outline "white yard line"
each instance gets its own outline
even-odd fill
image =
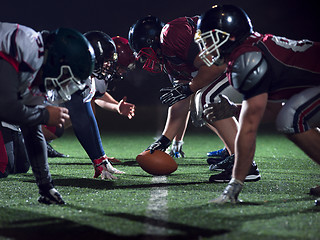
[[[168,191],[167,187],[154,187],[151,189],[151,193],[148,205],[146,212],[145,233],[148,234],[157,235],[161,235],[165,233],[166,232],[166,228],[165,224],[161,224],[161,226],[156,226],[152,224],[152,220],[157,221],[155,220],[160,220],[164,222],[165,223],[168,219],[168,212],[167,201]],[[155,176],[151,179],[153,184],[162,183],[166,183],[167,181],[167,177],[165,176]]]

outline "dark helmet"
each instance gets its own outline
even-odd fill
[[[134,67],[135,57],[135,56],[132,50],[129,45],[128,40],[128,39],[118,36],[112,38],[115,44],[118,57],[117,65],[127,69],[131,69]]]
[[[84,35],[88,40],[92,46],[94,50],[95,56],[95,67],[93,73],[98,79],[109,81],[114,73],[115,65],[118,57],[117,56],[116,47],[111,37],[107,34],[101,31],[91,31],[84,34]]]
[[[247,14],[240,8],[236,6],[232,5],[216,5],[206,12],[202,14],[198,22],[197,28],[197,32],[195,36],[195,40],[199,45],[201,51],[200,56],[206,63],[212,65],[216,61],[220,58],[223,58],[227,56],[249,36],[253,32],[253,28],[250,20]],[[211,64],[209,63],[210,59],[206,56],[211,53],[214,53],[215,57],[211,60]],[[209,46],[205,43],[209,38]]]
[[[136,54],[136,59],[144,63],[143,68],[144,69],[155,73],[155,65],[160,63],[161,59],[159,59],[159,53],[158,49],[160,49],[160,38],[161,30],[165,24],[158,18],[150,15],[138,20],[136,23],[132,25],[129,31],[128,38],[130,47]]]
[[[92,47],[86,38],[79,32],[73,29],[64,28],[60,28],[52,32],[44,32],[43,35],[45,52],[45,56],[42,70],[45,90],[47,92],[51,91],[50,95],[54,95],[56,97],[61,97],[63,101],[71,100],[71,94],[72,94],[80,89],[83,89],[85,80],[91,75],[94,68],[95,55]]]

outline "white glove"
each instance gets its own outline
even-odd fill
[[[172,142],[171,149],[169,153],[169,154],[171,157],[180,158],[184,158],[185,156],[184,152],[182,151],[182,147],[184,142],[182,140],[178,141],[174,140]]]
[[[243,185],[243,184],[241,181],[237,180],[234,178],[232,178],[228,184],[224,191],[219,197],[214,199],[208,202],[210,203],[223,204],[230,201],[230,202],[234,204],[238,202],[242,202],[242,200],[239,200],[238,197],[239,194],[242,189]]]
[[[106,156],[101,157],[101,158],[93,160],[93,165],[95,170],[94,177],[95,178],[99,177],[101,174],[101,178],[104,179],[106,178],[112,180],[112,179],[116,179],[118,178],[112,175],[113,173],[117,174],[121,174],[126,173],[118,170],[112,166],[108,159],[110,159]]]
[[[106,178],[110,180],[114,179],[118,179],[117,177],[112,174],[124,174],[125,172],[119,170],[112,166],[110,162],[108,161],[106,161],[105,164],[102,165],[103,169],[101,174],[101,178],[104,179]]]

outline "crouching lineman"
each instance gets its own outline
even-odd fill
[[[320,113],[319,109],[320,103],[320,66],[319,61],[320,43],[307,40],[296,41],[270,34],[263,34],[253,31],[251,20],[243,10],[233,5],[219,5],[212,8],[202,15],[198,24],[195,39],[199,44],[201,58],[209,66],[219,65],[224,63],[228,63],[227,73],[230,84],[238,91],[244,95],[239,121],[239,129],[236,139],[235,163],[233,169],[232,178],[222,194],[211,202],[222,204],[228,202],[236,203],[243,186],[245,178],[253,161],[256,143],[256,137],[259,125],[268,109],[276,113],[277,130],[283,133],[315,162],[320,165]],[[271,108],[270,101],[279,101],[280,106]],[[319,205],[318,199],[315,205]]]
[[[101,174],[101,179],[118,179],[112,174],[123,174],[124,172],[114,168],[110,162],[117,162],[118,160],[114,158],[109,158],[106,154],[102,145],[102,141],[92,106],[92,101],[102,108],[117,112],[131,119],[134,115],[135,111],[135,105],[126,102],[126,96],[119,102],[114,99],[107,91],[112,90],[116,81],[122,78],[122,76],[133,63],[135,59],[133,53],[129,47],[126,39],[114,37],[119,50],[119,54],[117,54],[116,44],[112,38],[107,34],[101,31],[91,31],[84,34],[92,46],[96,57],[94,70],[91,76],[86,80],[86,87],[84,91],[79,91],[72,95],[72,99],[64,104],[69,111],[71,122],[76,136],[89,157],[94,167],[94,178],[98,178]]]
[[[41,125],[55,126],[61,127],[69,117],[67,108],[51,106],[44,107],[39,105],[32,105],[26,100],[28,96],[37,97],[49,93],[62,101],[68,101],[74,92],[83,89],[85,80],[91,75],[94,67],[94,53],[90,44],[82,34],[72,29],[60,28],[50,33],[45,41],[40,33],[28,27],[22,25],[2,22],[0,24],[0,121],[20,126],[24,139],[29,161],[40,193],[39,202],[47,204],[53,203],[60,204],[65,203],[60,194],[55,187],[50,173],[48,164],[46,143],[41,129]]]

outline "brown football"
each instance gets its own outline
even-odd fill
[[[171,156],[164,152],[159,150],[155,150],[151,155],[149,150],[146,151],[144,151],[138,155],[137,154],[136,160],[141,168],[146,172],[153,175],[168,175],[176,171],[178,166],[174,159]]]

